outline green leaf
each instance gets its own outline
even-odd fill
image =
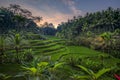
[[[79,79],[89,79],[89,76],[86,75],[86,76],[85,76],[76,75],[72,76],[72,78]]]
[[[41,62],[37,64],[39,67],[46,67],[48,64],[48,62]]]
[[[57,63],[54,65],[54,69],[64,64],[62,61],[61,63]]]
[[[108,69],[104,69],[97,71],[99,72],[95,74],[96,79],[97,79],[105,73],[111,70],[111,68],[106,68]]]
[[[34,67],[29,68],[27,67],[21,67],[24,69],[29,71],[33,74],[36,74],[37,73],[37,69]]]
[[[90,70],[83,66],[79,65],[76,66],[80,68],[83,70],[90,75],[91,75],[91,71],[92,73],[94,72]]]

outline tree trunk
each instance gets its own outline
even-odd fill
[[[16,60],[19,64],[20,61],[19,60],[19,54],[18,56],[19,52],[19,48],[17,47],[15,47],[16,53]]]
[[[0,63],[3,63],[4,62],[3,58],[4,60],[4,50],[2,48],[0,51]]]

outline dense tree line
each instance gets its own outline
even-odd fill
[[[55,35],[56,33],[56,29],[55,29],[53,24],[51,23],[45,22],[45,23],[41,25],[40,29],[42,32],[42,34],[47,35]]]
[[[43,18],[39,17],[36,17],[32,16],[32,13],[26,9],[22,9],[19,5],[14,4],[10,4],[10,7],[6,8],[2,7],[0,9],[0,34],[8,33],[10,30],[16,30],[16,32],[25,31],[37,33],[38,32],[38,28],[35,22],[35,21],[39,21]]]
[[[33,16],[31,12],[26,9],[21,8],[19,5],[14,4],[10,4],[10,7],[7,8],[3,7],[0,8],[0,34],[5,34],[9,32],[10,31],[15,30],[17,32],[23,31],[25,32],[29,32],[38,33],[46,35],[55,35],[56,31],[56,29],[55,29],[53,24],[52,23],[48,23],[46,22],[39,27],[36,23],[36,22],[39,23],[42,19],[42,17]]]
[[[104,10],[92,13],[86,13],[86,15],[84,17],[80,16],[74,16],[73,19],[69,20],[67,21],[69,22],[63,22],[60,24],[59,25],[57,29],[57,31],[58,31],[56,35],[60,37],[71,39],[72,39],[77,36],[82,34],[83,35],[82,33],[84,33],[84,35],[87,33],[91,33],[100,34],[106,31],[108,31],[112,32],[116,29],[120,29],[120,10],[119,8],[115,9],[114,9],[110,7],[106,10]]]
[[[116,57],[120,58],[120,40],[120,8],[114,9],[110,7],[106,10],[102,10],[100,13],[100,11],[93,13],[86,13],[86,14],[84,17],[80,16],[76,17],[74,15],[73,19],[69,20],[67,21],[69,22],[63,22],[58,26],[56,36],[63,38],[68,39],[71,41],[67,42],[67,45],[80,45],[84,46],[97,50],[105,52],[110,54]]]

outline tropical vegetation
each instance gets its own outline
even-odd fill
[[[117,79],[119,80],[120,68],[120,26],[120,9],[114,9],[110,7],[106,10],[96,12],[92,13],[88,13],[84,16],[79,16],[75,17],[75,15],[72,20],[68,20],[68,22],[63,22],[55,29],[53,24],[52,23],[48,23],[46,22],[39,27],[36,23],[41,21],[43,17],[37,17],[33,16],[31,12],[26,9],[21,8],[20,6],[15,4],[11,4],[10,7],[6,8],[2,7],[0,9],[0,80],[113,80]]]

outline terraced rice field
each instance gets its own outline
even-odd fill
[[[56,59],[60,57],[58,56],[61,56],[63,54],[67,54],[68,52],[68,51],[65,45],[64,46],[65,41],[60,39],[56,39],[52,40],[53,39],[48,39],[46,40],[31,40],[27,41],[30,43],[26,46],[22,46],[20,52],[23,53],[25,53],[23,52],[27,49],[32,49],[33,54],[36,56],[42,56],[40,55],[46,56],[54,56],[54,57],[52,57],[52,60],[56,60]],[[8,54],[12,54],[11,55],[16,52],[15,51],[14,49],[9,49],[11,50],[6,50],[7,55]],[[55,57],[55,54],[57,56]]]
[[[67,46],[65,45],[66,41],[67,40],[58,39],[56,38],[52,39],[54,38],[49,38],[45,40],[31,40],[27,41],[29,42],[29,45],[21,47],[21,53],[25,53],[23,52],[27,49],[32,49],[32,50],[34,57],[38,57],[42,55],[43,56],[47,56],[51,58],[51,61],[55,61],[59,59],[65,60],[67,58],[71,57],[82,58],[87,56],[90,57],[90,56],[94,57],[103,54],[101,55],[106,55],[107,57],[107,54],[97,51],[84,47],[80,46]],[[0,72],[5,73],[12,74],[14,75],[21,71],[20,69],[20,65],[16,64],[4,64],[6,65],[2,64],[4,65],[0,65]],[[108,67],[112,66],[116,64],[116,62],[119,62],[120,60],[115,58],[106,58],[104,63],[107,64]],[[14,49],[10,49],[5,51],[7,52],[5,53],[12,55],[14,55],[12,54],[16,52],[15,51]],[[99,61],[101,60],[95,59],[93,60]],[[108,64],[109,62],[109,66]],[[17,80],[19,80],[18,78]],[[8,67],[10,68],[7,68]]]
[[[65,57],[69,57],[71,56],[76,57],[80,57],[93,56],[97,56],[103,54],[103,55],[107,55],[107,54],[97,51],[84,47],[80,46],[67,46],[65,45],[66,41],[66,40],[59,39],[55,37],[50,37],[52,36],[48,37],[48,39],[44,40],[29,40],[28,43],[30,43],[26,46],[22,46],[20,52],[23,53],[25,53],[23,52],[27,49],[32,49],[32,51],[34,55],[34,56],[38,57],[42,55],[43,56],[50,56],[52,61],[53,59],[54,61],[60,59],[58,58],[62,56]],[[16,52],[15,51],[14,49],[13,49],[9,49],[11,50],[6,50],[7,55],[8,54],[12,54],[11,55]]]

